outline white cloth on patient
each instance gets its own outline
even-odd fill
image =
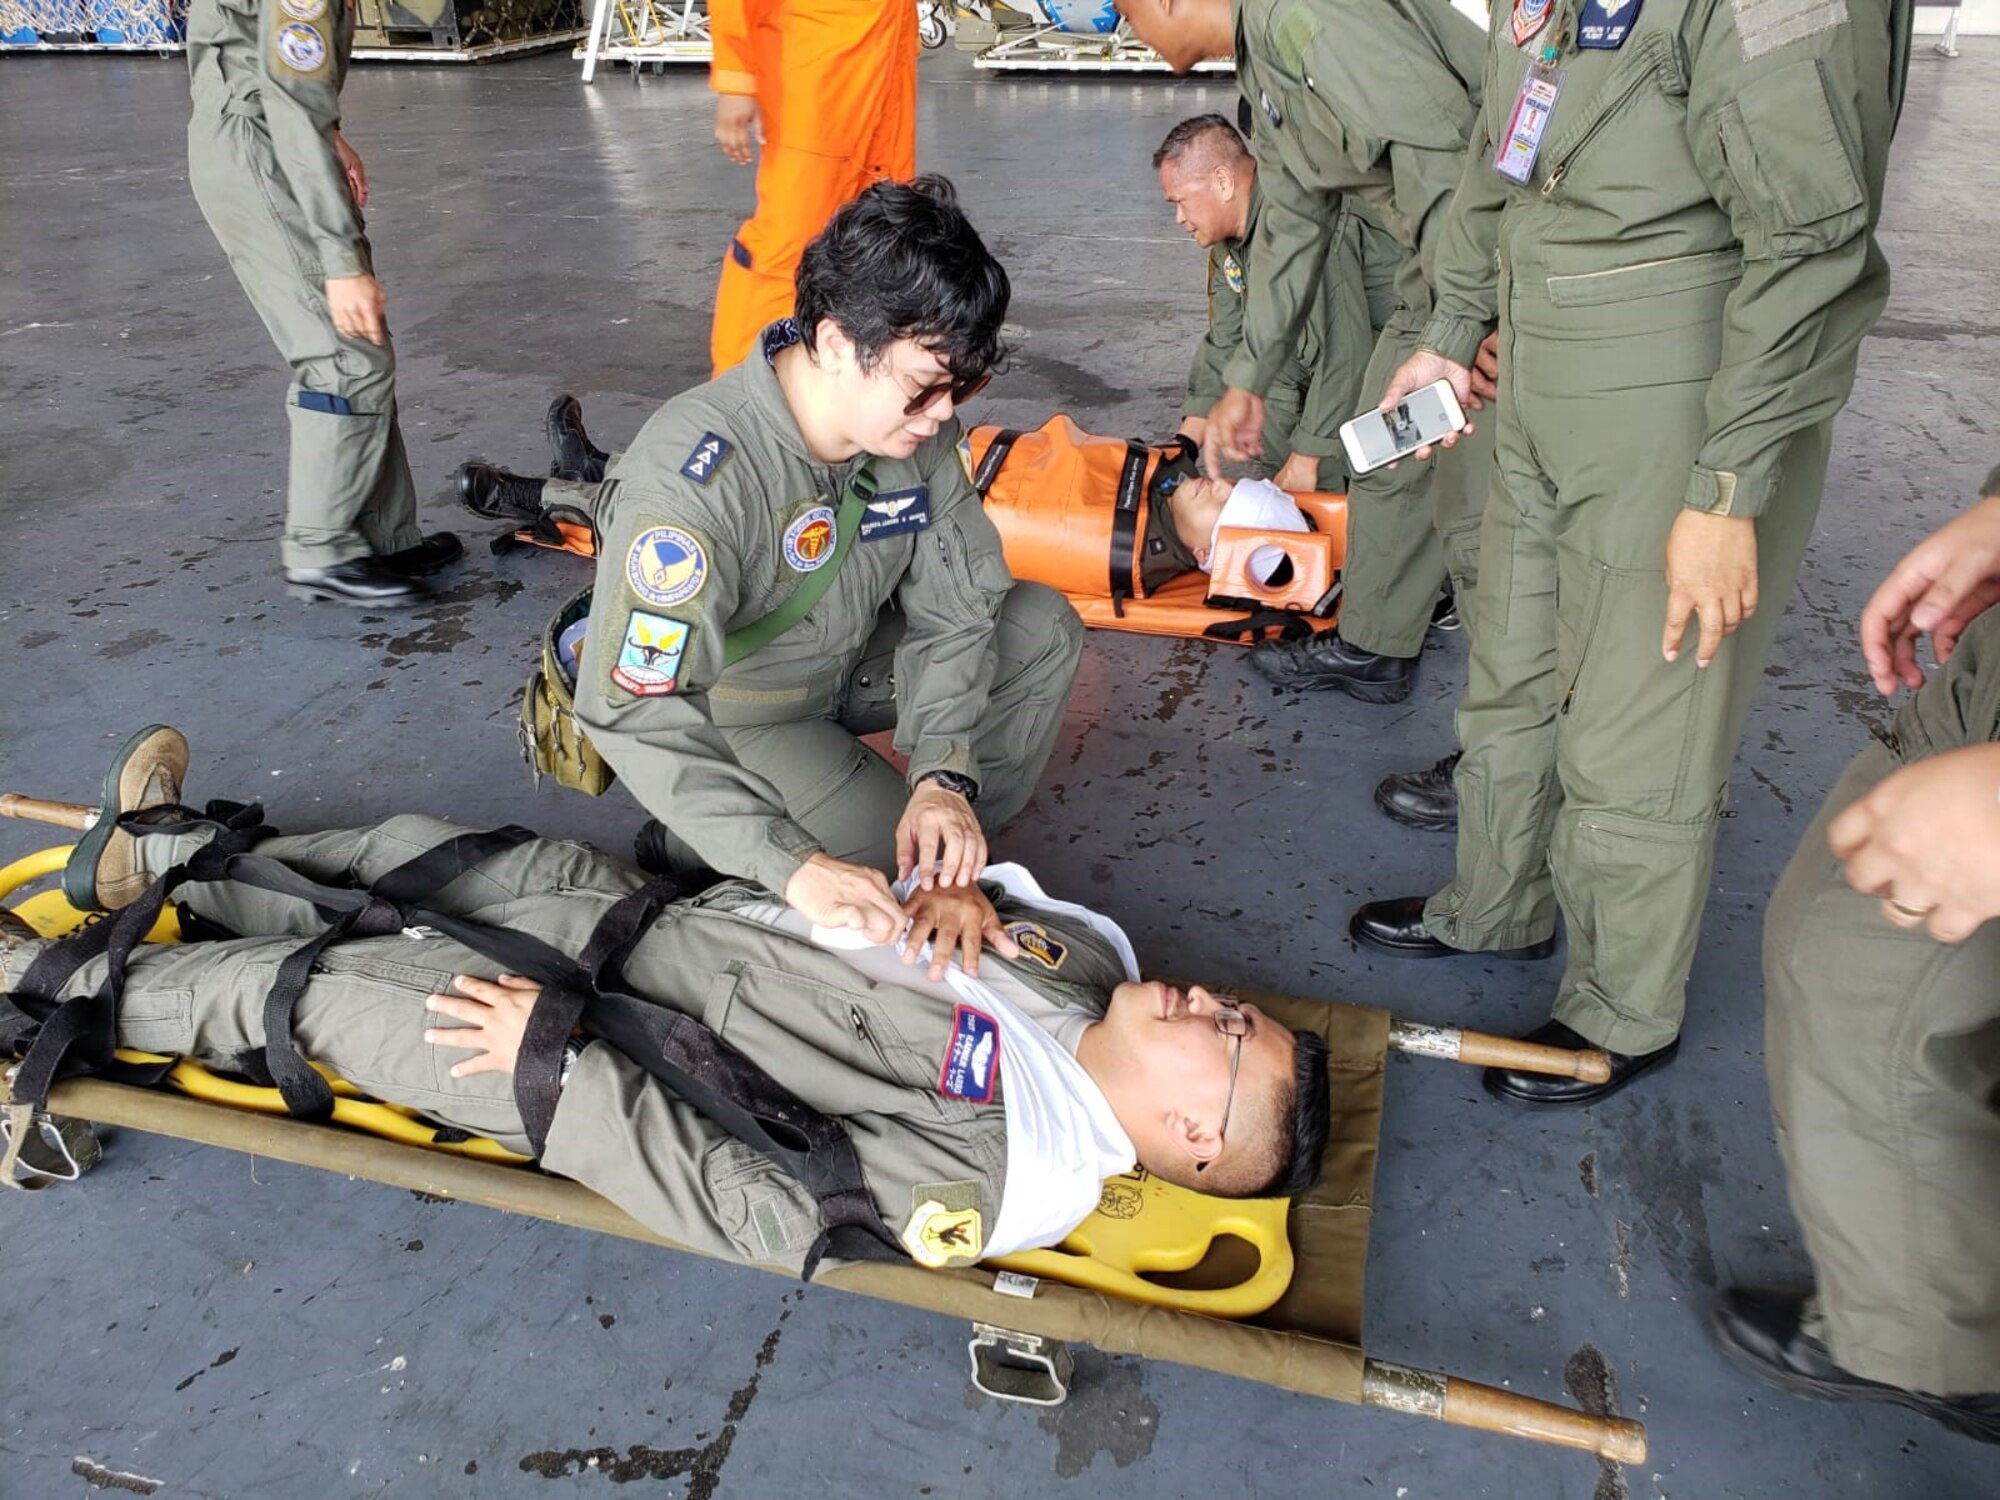
[[[1224,527],[1265,532],[1306,532],[1312,528],[1292,497],[1269,479],[1239,480],[1219,513],[1209,540],[1208,557],[1212,569],[1219,531]],[[1278,546],[1262,546],[1252,552],[1249,563],[1250,574],[1259,584],[1268,584],[1286,556]]]

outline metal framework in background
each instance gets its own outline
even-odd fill
[[[413,0],[407,5],[391,0],[354,0],[357,24],[354,57],[366,60],[445,62],[478,61],[562,45],[584,35],[582,0]],[[172,53],[184,51],[187,0],[0,0],[0,51],[106,51]]]
[[[957,13],[949,25],[960,50],[973,52],[975,68],[996,72],[1117,73],[1168,74],[1170,70],[1155,51],[1133,37],[1123,21],[1108,33],[1065,29],[1058,19],[1058,13],[1040,0],[1020,0],[1022,9],[992,0],[957,0]],[[1198,63],[1194,71],[1205,73],[1233,73],[1233,61],[1222,59]]]
[[[184,50],[186,0],[0,0],[0,51],[178,52]]]

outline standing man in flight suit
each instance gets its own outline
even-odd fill
[[[1011,580],[997,533],[973,491],[955,407],[983,386],[999,356],[1010,285],[940,178],[876,185],[839,210],[799,263],[795,318],[773,323],[752,355],[719,379],[666,403],[613,464],[598,496],[595,596],[577,681],[576,714],[596,748],[656,820],[641,835],[641,862],[654,867],[701,867],[757,880],[817,922],[861,927],[878,940],[903,921],[882,872],[965,885],[986,861],[986,836],[1025,806],[1050,752],[1081,652],[1082,624],[1054,590]],[[908,769],[902,775],[855,737],[891,727]],[[802,618],[786,619],[794,595],[813,600]]]
[[[762,329],[792,311],[793,277],[803,250],[837,208],[876,180],[910,180],[916,173],[916,7],[904,0],[710,0],[707,13],[714,52],[709,83],[717,99],[715,137],[728,159],[746,165],[760,147],[754,215],[740,227],[724,258],[711,336],[712,373],[719,375],[749,353]]]
[[[1289,357],[1265,403],[1261,464],[1283,490],[1344,493],[1349,475],[1337,429],[1354,414],[1369,353],[1395,305],[1394,278],[1403,257],[1399,245],[1352,200],[1346,199],[1329,245],[1330,262]],[[1256,162],[1233,123],[1218,114],[1204,114],[1176,124],[1152,158],[1163,195],[1195,242],[1207,250],[1208,326],[1190,365],[1181,433],[1199,444],[1205,435],[1207,414],[1226,389],[1224,370],[1241,343],[1247,280],[1259,204]]]
[[[1611,1050],[1610,1082],[1546,1081],[1489,1069],[1488,1091],[1529,1103],[1592,1103],[1674,1055],[1734,747],[1814,521],[1828,461],[1832,419],[1850,392],[1859,344],[1887,301],[1889,270],[1873,235],[1902,88],[1911,18],[1908,0],[1650,0],[1616,7],[1603,0],[1520,1],[1509,23],[1493,25],[1490,88],[1462,187],[1447,213],[1437,265],[1438,308],[1383,402],[1443,375],[1467,392],[1474,349],[1497,314],[1503,355],[1495,491],[1483,541],[1488,583],[1461,708],[1457,876],[1436,896],[1369,902],[1349,925],[1364,945],[1419,958],[1495,950],[1545,957],[1562,908],[1569,963],[1538,1041]]]
[[[187,42],[193,108],[189,129],[189,179],[198,203],[240,282],[291,369],[288,510],[281,551],[286,581],[296,595],[374,607],[414,603],[427,593],[421,579],[458,559],[463,548],[450,532],[423,538],[416,522],[416,496],[396,413],[394,352],[362,218],[368,187],[361,161],[341,136],[339,100],[354,35],[354,12],[344,0],[193,0]]]
[[[1363,385],[1371,390],[1406,358],[1428,313],[1441,210],[1455,188],[1480,99],[1484,45],[1478,26],[1446,0],[1159,0],[1118,0],[1134,31],[1180,72],[1209,57],[1234,55],[1239,87],[1252,115],[1261,192],[1241,345],[1225,370],[1226,392],[1208,417],[1207,443],[1230,459],[1250,458],[1259,450],[1264,403],[1311,308],[1347,194],[1370,206],[1406,252],[1395,286],[1402,303],[1378,341]],[[1303,642],[1268,643],[1253,650],[1252,664],[1282,687],[1340,690],[1367,702],[1390,703],[1406,698],[1448,565],[1462,612],[1471,620],[1477,572],[1477,535],[1488,475],[1480,451],[1435,465],[1408,462],[1358,478],[1350,485],[1340,626]]]

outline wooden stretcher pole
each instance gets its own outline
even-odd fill
[[[1646,1460],[1648,1444],[1644,1424],[1626,1417],[1591,1414],[1467,1380],[1369,1358],[1364,1368],[1363,1403],[1487,1431],[1505,1433],[1545,1443],[1579,1449],[1620,1464],[1640,1464]]]
[[[22,794],[0,794],[0,817],[40,822],[81,831],[90,829],[97,821],[101,810],[88,805],[48,801],[29,797]]]
[[[1574,1078],[1593,1084],[1610,1080],[1609,1054],[1595,1049],[1574,1050],[1531,1043],[1512,1038],[1394,1019],[1391,1024],[1388,1047],[1394,1051],[1461,1062],[1466,1064]]]

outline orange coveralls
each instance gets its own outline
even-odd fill
[[[761,113],[764,141],[756,179],[756,209],[739,230],[724,258],[711,337],[711,358],[717,374],[741,361],[764,325],[791,313],[796,269],[805,246],[839,207],[877,179],[905,180],[915,175],[915,104],[918,45],[915,0],[711,0],[708,9],[713,48],[710,87],[719,94],[754,95]]]

